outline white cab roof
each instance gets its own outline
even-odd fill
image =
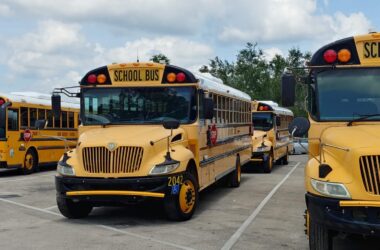
[[[292,111],[286,108],[282,107],[279,106],[278,103],[272,101],[266,100],[262,100],[264,101],[256,101],[259,103],[263,103],[273,108],[274,112],[277,114],[288,115],[292,116],[294,115]]]
[[[11,102],[29,103],[33,104],[51,106],[51,95],[41,93],[33,92],[12,92],[9,94],[0,93],[0,97],[8,98]],[[78,109],[80,108],[80,104],[78,99],[76,98],[70,98],[70,99],[62,101],[61,106],[64,108],[69,108]]]
[[[195,76],[195,77],[199,79],[201,88],[213,92],[220,94],[237,98],[242,99],[247,101],[251,101],[251,97],[247,94],[243,92],[226,85],[225,85],[221,79],[215,77],[208,73],[204,73],[192,71],[192,72]]]

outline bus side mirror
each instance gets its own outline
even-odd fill
[[[37,120],[35,123],[35,127],[39,130],[45,129],[47,126],[47,120]]]
[[[307,134],[308,131],[310,127],[310,123],[309,120],[303,117],[296,117],[289,125],[288,130],[291,135],[295,137],[302,137]]]
[[[53,94],[51,98],[52,105],[52,109],[54,117],[60,117],[61,109],[61,96],[56,94]]]
[[[287,107],[294,106],[295,100],[295,91],[296,81],[295,76],[289,73],[285,73],[282,75],[281,82],[281,86],[282,102],[282,106]]]
[[[165,129],[169,129],[171,130],[176,129],[180,126],[180,122],[178,120],[174,119],[168,119],[163,121],[163,126]]]
[[[214,104],[212,99],[210,98],[204,98],[203,102],[204,108],[203,106],[204,114],[204,119],[212,119],[214,116]]]

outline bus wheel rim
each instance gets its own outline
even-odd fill
[[[25,168],[30,170],[31,169],[32,169],[34,161],[33,156],[31,154],[27,154],[25,158]]]
[[[180,208],[183,213],[190,213],[193,209],[195,205],[195,189],[194,185],[190,180],[186,180],[181,186],[179,196],[179,200]]]

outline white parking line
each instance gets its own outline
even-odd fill
[[[44,177],[48,176],[53,177],[55,175],[55,171],[54,174],[48,174],[40,175],[25,177],[10,179],[4,180],[0,180],[0,184],[2,183],[13,182],[18,181],[22,181],[26,180],[35,179],[40,177]]]
[[[195,249],[191,248],[172,243],[152,238],[153,237],[139,235],[139,234],[132,233],[113,227],[105,225],[102,225],[98,224],[97,227],[101,228],[115,232],[122,233],[122,234],[145,240],[147,240],[158,243],[168,246],[174,247],[179,249],[188,250],[193,250]],[[63,215],[47,210],[48,209],[43,209],[36,207],[24,204],[6,199],[0,198],[0,201],[18,206],[28,209],[57,216],[62,217],[63,217]]]
[[[55,206],[51,206],[43,209],[44,210],[51,210],[57,208],[57,205],[53,205]]]
[[[228,240],[221,249],[223,250],[227,250],[231,249],[241,236],[247,228],[254,220],[263,208],[281,186],[295,170],[300,164],[300,162],[298,162],[289,172],[271,191],[264,199],[259,205],[252,213],[243,223],[238,229]]]

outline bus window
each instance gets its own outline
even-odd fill
[[[45,109],[38,109],[38,120],[45,120],[46,119],[45,116]]]
[[[47,127],[49,128],[53,128],[53,115],[51,110],[47,110],[47,120],[48,122]]]
[[[69,124],[69,128],[74,128],[74,113],[72,112],[68,112],[68,116],[69,116],[68,120]]]
[[[18,117],[18,110],[12,109],[8,109],[8,130],[11,131],[17,131],[19,130]]]
[[[35,123],[37,119],[37,109],[35,108],[31,108],[29,109],[30,115],[30,127],[34,127],[33,128],[35,127]]]
[[[28,108],[23,108],[22,106],[21,111],[21,127],[27,127],[29,126],[28,121]]]
[[[67,128],[68,126],[67,127],[68,123],[67,116],[67,112],[63,111],[62,114],[62,128]]]
[[[61,126],[61,117],[60,116],[56,117],[54,115],[54,128],[60,128]]]

